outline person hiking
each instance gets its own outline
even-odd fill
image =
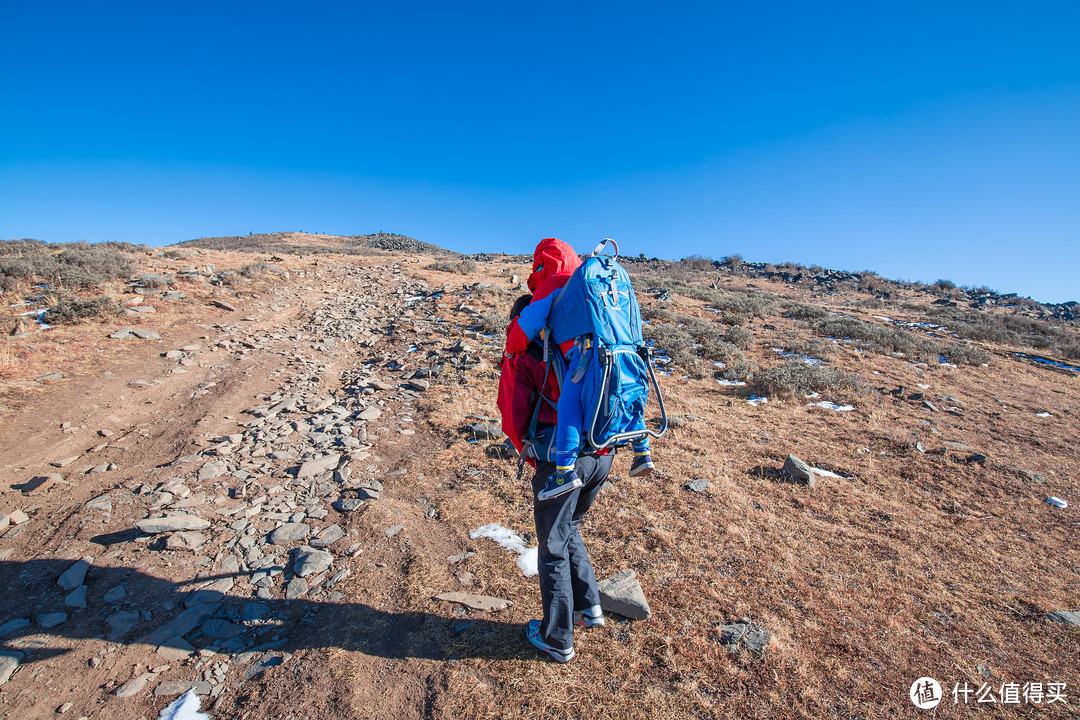
[[[594,572],[579,531],[579,524],[592,505],[611,468],[612,454],[606,450],[595,453],[583,453],[575,460],[575,470],[581,482],[577,488],[552,498],[541,499],[537,496],[556,466],[550,459],[557,421],[554,403],[544,399],[557,400],[559,387],[545,371],[542,348],[534,341],[521,354],[504,356],[498,401],[504,430],[517,449],[522,452],[534,414],[537,420],[533,445],[536,455],[528,460],[536,468],[531,482],[538,551],[538,568],[543,614],[542,620],[529,620],[525,635],[532,645],[561,664],[570,661],[575,655],[573,645],[574,625],[590,628],[603,626],[605,622]],[[526,294],[515,303],[510,316],[511,323],[533,298]]]
[[[585,335],[563,341],[559,347],[569,365],[558,402],[558,422],[556,431],[555,468],[537,495],[540,500],[549,499],[581,487],[583,482],[574,469],[582,440],[582,427],[585,421],[582,404],[580,363],[591,339]],[[572,273],[582,262],[572,248],[555,238],[546,238],[539,243],[534,253],[534,269],[529,278],[529,287],[535,293],[532,301],[511,324],[507,331],[506,354],[515,355],[525,351],[530,343],[538,338],[547,324],[557,293],[568,281]],[[631,477],[647,477],[655,467],[652,460],[647,436],[643,435],[632,442],[634,457],[629,473]]]

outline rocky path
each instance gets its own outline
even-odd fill
[[[424,458],[439,446],[415,407],[434,375],[467,369],[478,361],[434,312],[442,292],[411,278],[398,267],[332,265],[312,270],[224,314],[219,322],[161,341],[159,357],[58,391],[1,436],[0,540],[0,717],[152,718],[174,697],[192,687],[222,717],[262,717],[287,710],[291,717],[335,717],[366,705],[377,715],[423,714],[430,701],[436,658],[444,650],[393,630],[425,620],[396,611],[395,594],[408,579],[410,559],[421,544],[427,556],[443,558],[462,552],[459,532],[439,522],[430,498],[440,479],[424,472]],[[303,654],[336,648],[354,651],[349,672],[368,676],[363,692],[351,687],[346,698],[332,667],[302,661]]]

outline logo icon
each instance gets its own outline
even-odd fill
[[[928,677],[923,677],[916,680],[911,686],[909,695],[915,706],[921,709],[931,709],[936,708],[942,699],[942,690],[940,684],[932,678]]]

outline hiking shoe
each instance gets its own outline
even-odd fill
[[[530,620],[527,625],[526,632],[527,638],[534,647],[550,656],[551,658],[560,663],[565,663],[573,659],[575,652],[573,648],[563,649],[554,648],[543,641],[540,634],[541,626],[541,620]]]
[[[553,498],[582,487],[583,483],[573,468],[563,472],[557,472],[550,475],[545,486],[537,495],[538,500],[543,501]]]
[[[584,610],[573,612],[573,621],[575,625],[582,626],[586,628],[601,627],[605,627],[605,619],[600,605],[595,605]]]
[[[642,454],[636,454],[636,453],[628,474],[631,477],[646,477],[651,474],[655,466],[651,459],[651,454],[647,452]]]

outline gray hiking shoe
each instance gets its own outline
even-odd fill
[[[635,453],[635,456],[628,474],[631,477],[646,477],[651,474],[655,466],[651,459],[650,453],[638,454]]]
[[[585,628],[602,627],[606,626],[605,619],[600,605],[595,605],[584,610],[573,612],[573,620],[574,624]]]
[[[570,661],[574,657],[575,653],[573,647],[565,649],[554,648],[543,641],[540,634],[541,626],[541,620],[530,620],[527,625],[526,633],[528,641],[536,648],[550,656],[551,658],[560,663],[565,663]]]

